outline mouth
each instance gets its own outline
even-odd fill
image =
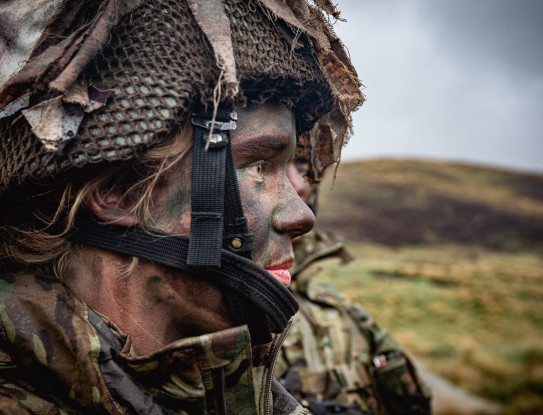
[[[286,265],[266,267],[266,270],[274,276],[280,283],[286,287],[290,285],[291,280],[291,276],[288,270],[292,265],[293,264],[286,264]]]

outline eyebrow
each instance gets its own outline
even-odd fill
[[[236,154],[243,155],[243,157],[254,157],[258,158],[260,155],[264,155],[269,152],[282,153],[290,146],[292,138],[285,134],[279,134],[277,135],[261,135],[252,137],[241,142],[236,142],[236,140],[232,141],[234,156],[236,158]]]

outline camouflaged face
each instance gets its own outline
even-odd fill
[[[179,340],[149,356],[137,356],[131,346],[130,338],[104,316],[100,316],[79,300],[60,281],[28,274],[3,275],[0,280],[0,411],[13,407],[13,414],[81,414],[85,413],[118,414],[134,413],[183,415],[221,413],[223,407],[230,414],[268,414],[273,404],[273,413],[286,415],[307,413],[279,387],[273,386],[272,371],[274,360],[272,349],[280,346],[275,343],[252,348],[247,327],[243,326],[207,335]],[[274,389],[273,401],[270,393]]]

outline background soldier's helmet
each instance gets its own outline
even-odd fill
[[[232,106],[275,99],[285,103],[294,109],[299,134],[308,131],[327,113],[325,125],[333,125],[333,134],[314,134],[311,141],[316,177],[325,165],[338,160],[340,149],[348,137],[349,114],[363,102],[359,80],[339,41],[327,22],[339,16],[330,0],[320,0],[309,6],[305,0],[171,0],[151,1],[95,0],[84,2],[73,0],[42,0],[38,2],[18,0],[0,6],[0,24],[13,30],[4,31],[0,42],[4,62],[0,71],[0,173],[0,192],[24,182],[46,181],[62,172],[75,168],[88,168],[132,160],[163,140],[176,126],[186,121],[191,112],[203,106],[213,110],[219,103]],[[36,24],[36,18],[51,15],[47,24]],[[18,37],[27,36],[27,42],[20,42]],[[25,66],[17,65],[15,61],[26,61]]]

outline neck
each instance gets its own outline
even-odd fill
[[[228,311],[224,303],[222,293],[213,285],[201,278],[189,275],[185,275],[149,261],[139,259],[132,271],[127,273],[130,260],[126,257],[98,248],[84,246],[74,268],[64,278],[68,286],[93,309],[107,316],[132,337],[132,343],[138,354],[145,355],[153,352],[179,339],[225,329],[231,326]]]

